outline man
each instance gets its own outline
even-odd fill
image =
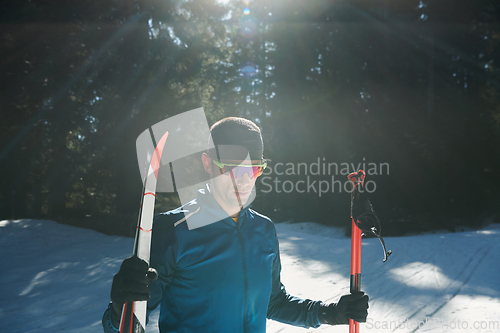
[[[116,332],[119,325],[123,304],[128,301],[148,300],[148,314],[160,304],[159,328],[161,332],[245,332],[252,333],[266,331],[266,318],[302,327],[317,327],[323,324],[348,324],[349,317],[363,323],[367,320],[368,296],[362,292],[342,296],[338,303],[326,304],[289,295],[280,280],[281,267],[278,242],[275,227],[271,220],[249,208],[257,177],[261,174],[266,164],[263,158],[263,145],[260,129],[251,121],[241,118],[229,117],[216,123],[210,128],[211,138],[215,148],[202,154],[203,167],[211,177],[205,189],[200,190],[196,199],[173,211],[158,215],[154,222],[151,250],[151,269],[145,261],[133,257],[125,260],[113,281],[110,304],[103,317],[104,332]]]

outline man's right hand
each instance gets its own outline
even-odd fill
[[[111,291],[111,300],[113,305],[113,309],[111,317],[114,326],[118,328],[120,320],[122,308],[125,303],[133,301],[149,301],[152,282],[156,280],[158,276],[156,271],[154,268],[150,268],[147,262],[135,256],[133,256],[124,260],[118,273],[114,276]]]

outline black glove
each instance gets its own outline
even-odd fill
[[[341,297],[338,303],[322,304],[319,313],[319,319],[322,324],[336,325],[345,324],[349,324],[349,319],[352,319],[358,322],[366,322],[369,296],[361,291],[346,295]]]
[[[147,262],[135,256],[133,256],[124,260],[118,273],[114,276],[111,291],[112,311],[111,316],[111,320],[114,326],[118,327],[120,322],[123,305],[128,302],[135,301],[149,301],[152,282],[156,280],[158,276],[156,271],[154,268],[150,268]]]

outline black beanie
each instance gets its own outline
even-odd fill
[[[225,159],[244,160],[248,153],[251,160],[261,160],[263,155],[263,142],[260,129],[256,124],[249,120],[237,117],[228,117],[217,122],[210,128],[211,136],[215,149],[208,149],[208,154],[215,159]],[[210,138],[209,145],[210,147]]]

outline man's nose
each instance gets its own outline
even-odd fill
[[[251,184],[251,179],[249,175],[249,173],[244,173],[241,177],[237,179],[237,185],[240,186],[244,186],[250,184]]]

